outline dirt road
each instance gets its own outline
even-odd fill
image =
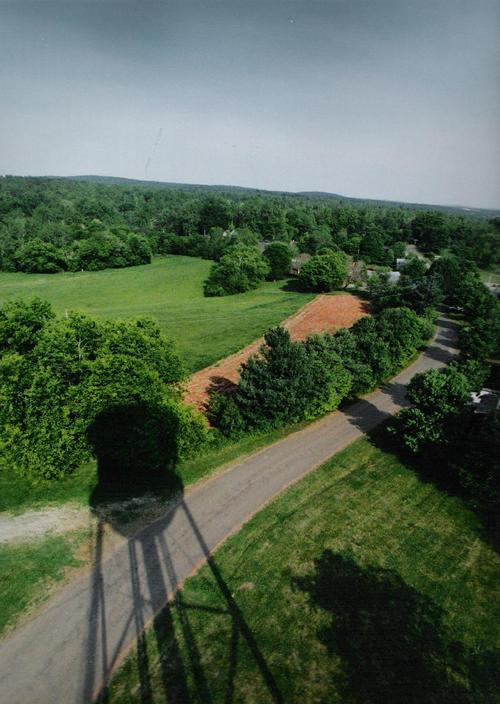
[[[447,319],[439,319],[437,337],[426,352],[413,364],[385,386],[339,412],[334,413],[247,458],[227,471],[197,486],[182,498],[159,520],[140,533],[127,540],[105,560],[101,560],[101,541],[98,533],[93,573],[63,588],[51,601],[45,611],[0,643],[0,701],[12,704],[78,704],[90,702],[109,677],[113,669],[142,632],[145,626],[189,576],[208,560],[229,608],[238,609],[211,555],[215,548],[279,493],[392,414],[398,411],[404,403],[404,387],[415,373],[445,365],[452,357],[456,334],[454,327]],[[240,624],[242,635],[258,660],[259,651],[246,622]],[[263,663],[261,671],[272,695],[273,677]],[[155,628],[169,629],[170,623],[155,619]]]

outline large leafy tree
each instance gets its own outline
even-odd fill
[[[491,309],[491,313],[485,317],[475,317],[460,328],[459,335],[459,344],[462,354],[470,358],[481,360],[491,359],[500,355],[500,304],[496,301],[496,305]]]
[[[207,232],[212,228],[219,227],[225,230],[230,224],[232,213],[231,203],[225,198],[218,195],[210,196],[203,199],[199,213],[200,230]]]
[[[107,431],[111,455],[116,459],[115,468],[126,467],[133,473],[133,458],[149,456],[150,467],[159,470],[187,450],[188,446],[197,447],[204,433],[203,423],[193,413],[180,405],[180,384],[185,375],[184,367],[172,347],[151,320],[107,322],[96,321],[82,314],[72,314],[56,320],[48,304],[35,300],[29,303],[18,302],[6,304],[0,311],[0,437],[4,458],[22,474],[34,480],[54,479],[71,472],[94,451],[101,463]],[[139,446],[141,442],[166,452],[155,458]],[[141,430],[142,425],[170,438],[166,446],[159,436],[154,438]],[[135,455],[123,450],[134,446],[127,439],[127,435],[136,439],[137,450]],[[128,422],[127,433],[119,432],[120,422]],[[141,471],[148,472],[144,464]]]
[[[264,251],[264,256],[268,261],[270,269],[268,276],[269,280],[277,280],[286,278],[290,275],[290,271],[292,258],[292,252],[290,247],[287,243],[276,241],[270,243]]]
[[[449,240],[449,230],[445,216],[441,213],[437,211],[426,211],[417,215],[412,222],[411,226],[412,234],[415,239],[423,251],[429,253],[438,252],[448,244]]]
[[[269,273],[269,265],[256,248],[245,245],[236,245],[228,250],[217,263],[213,265],[208,278],[205,283],[204,290],[206,296],[219,296],[244,292],[257,287]]]
[[[343,252],[338,251],[326,254],[314,256],[302,266],[299,276],[301,284],[305,290],[316,292],[329,292],[341,287],[347,276],[347,258]]]
[[[460,419],[466,412],[473,386],[466,373],[455,363],[442,371],[433,369],[414,377],[407,388],[407,398],[411,405],[400,412],[397,421],[397,431],[401,436],[404,446],[414,453],[430,453],[444,450],[453,440],[460,431]]]
[[[466,260],[465,261],[454,255],[446,255],[435,259],[428,271],[428,275],[436,277],[446,299],[451,305],[458,305],[461,297],[460,293],[465,281],[470,279],[477,281],[479,278],[477,271],[472,263]]]

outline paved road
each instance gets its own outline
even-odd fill
[[[106,681],[119,660],[141,634],[145,626],[187,578],[207,560],[242,637],[253,652],[273,700],[282,701],[252,635],[210,554],[222,542],[276,495],[399,409],[404,403],[404,387],[415,373],[445,365],[453,354],[456,335],[452,323],[443,318],[438,321],[437,335],[430,347],[417,361],[381,389],[244,460],[227,471],[189,491],[164,517],[124,543],[106,559],[102,559],[99,530],[96,542],[94,568],[91,574],[68,585],[57,594],[43,612],[0,644],[0,701],[10,704],[79,704],[90,702]],[[154,624],[164,630],[170,626],[168,622]]]

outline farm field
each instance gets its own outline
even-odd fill
[[[315,333],[332,332],[344,327],[349,327],[362,317],[368,314],[368,305],[357,297],[347,294],[332,295],[319,295],[286,320],[283,325],[289,332],[292,340],[302,340]],[[187,385],[186,401],[196,404],[203,411],[209,396],[209,390],[215,381],[219,388],[223,385],[230,385],[237,382],[239,378],[239,368],[252,354],[256,353],[264,341],[261,337],[244,348],[222,360],[193,374],[190,378]]]
[[[59,314],[69,310],[78,310],[101,318],[124,318],[150,315],[157,320],[163,332],[175,341],[178,350],[185,361],[189,371],[195,371],[239,350],[259,337],[270,327],[275,325],[312,299],[315,295],[283,290],[283,282],[266,282],[255,291],[219,298],[207,298],[203,296],[203,283],[210,269],[211,262],[197,258],[178,256],[154,258],[153,264],[128,268],[89,272],[45,274],[0,273],[0,305],[12,298],[38,296],[49,301]]]
[[[500,560],[489,544],[479,520],[462,501],[421,480],[418,475],[389,452],[379,449],[367,439],[362,438],[282,495],[230,538],[162,613],[118,671],[106,695],[106,703],[142,702],[147,691],[149,702],[346,702],[483,703],[495,701],[495,651],[500,642],[500,616],[494,594],[500,573]]]

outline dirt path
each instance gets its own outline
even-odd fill
[[[289,331],[293,340],[302,340],[314,333],[330,332],[345,327],[349,327],[362,317],[368,314],[368,305],[355,296],[347,294],[339,295],[319,295],[312,301],[305,305],[282,323],[283,327]],[[196,405],[200,410],[204,410],[209,394],[209,389],[214,386],[225,388],[237,382],[239,377],[239,368],[252,354],[256,353],[264,342],[263,338],[259,338],[248,346],[216,363],[197,372],[191,376],[188,382],[185,401]]]
[[[32,540],[50,534],[57,534],[84,527],[89,521],[89,509],[67,506],[30,511],[14,516],[8,513],[0,513],[0,544]]]
[[[102,559],[102,532],[98,528],[93,572],[64,587],[38,616],[0,643],[0,701],[12,704],[88,704],[107,681],[123,656],[135,643],[145,627],[182,585],[204,562],[208,562],[228,610],[238,616],[238,637],[244,639],[256,659],[265,682],[271,691],[273,678],[262,659],[256,642],[212,556],[216,548],[278,494],[401,408],[405,401],[405,386],[415,373],[444,366],[453,356],[456,334],[454,324],[440,318],[436,338],[425,353],[383,388],[258,452],[211,479],[196,486],[168,509],[162,517],[140,532],[130,537],[107,558]],[[166,610],[160,619],[155,620],[155,628],[163,633],[172,627]],[[169,671],[168,654],[163,664],[166,678]]]

